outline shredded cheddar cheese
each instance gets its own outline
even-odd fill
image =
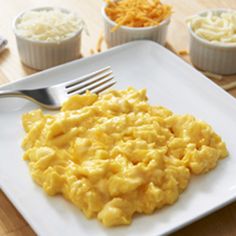
[[[179,53],[178,54],[181,56],[185,56],[189,54],[187,50],[181,50],[177,52]]]
[[[113,31],[117,30],[121,25],[132,27],[145,27],[158,25],[164,20],[168,18],[171,14],[171,6],[161,3],[160,0],[125,0],[115,1],[107,0],[107,6],[105,9],[107,16],[112,20],[118,24],[111,30]]]
[[[96,48],[95,49],[91,48],[90,50],[90,54],[93,55],[102,51],[102,45],[104,41],[104,37],[102,33],[100,33],[100,35],[98,39],[96,44]]]
[[[97,42],[96,49],[97,52],[101,52],[102,44],[104,40],[104,38],[103,34],[100,34],[100,35]]]

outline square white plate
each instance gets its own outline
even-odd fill
[[[21,124],[21,114],[38,107],[22,99],[10,98],[0,100],[0,183],[3,190],[33,228],[40,235],[60,236],[69,235],[85,235],[140,236],[159,235],[169,233],[227,204],[236,199],[236,183],[235,179],[236,163],[236,104],[236,100],[189,65],[167,50],[155,43],[147,41],[137,41],[110,50],[92,57],[76,61],[30,76],[24,80],[2,87],[2,89],[30,88],[46,86],[68,80],[109,65],[111,66],[118,82],[116,88],[125,88],[130,85],[139,88],[147,88],[149,98],[151,103],[165,106],[177,113],[190,113],[212,125],[216,132],[220,135],[226,143],[230,153],[228,158],[220,162],[216,169],[205,175],[192,178],[189,187],[180,197],[176,204],[162,209],[151,215],[141,215],[134,217],[133,223],[129,226],[106,229],[96,220],[87,220],[79,210],[61,197],[49,197],[32,181],[26,162],[22,160],[22,151],[20,145],[24,134]]]

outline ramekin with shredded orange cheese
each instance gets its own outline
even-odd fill
[[[166,39],[167,28],[170,21],[170,17],[172,12],[171,6],[161,3],[160,0],[123,0],[115,1],[107,0],[105,5],[102,10],[102,14],[104,19],[105,31],[105,38],[107,42],[110,47],[120,44],[135,40],[141,40],[143,39],[156,41],[164,46]]]

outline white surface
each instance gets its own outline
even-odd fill
[[[26,79],[1,88],[29,88],[48,85],[68,80],[103,67],[111,65],[118,82],[115,88],[125,88],[131,85],[137,88],[147,88],[151,104],[161,104],[178,113],[190,113],[211,124],[217,133],[221,135],[229,150],[230,156],[220,162],[216,169],[205,175],[192,178],[189,187],[180,197],[176,204],[157,211],[152,215],[139,215],[134,217],[133,223],[129,226],[106,229],[96,220],[87,220],[79,210],[61,197],[49,197],[32,181],[26,162],[22,160],[22,152],[20,144],[24,135],[20,120],[22,113],[38,107],[26,101],[14,98],[0,99],[0,148],[1,152],[0,163],[0,183],[3,190],[38,234],[48,236],[80,235],[113,236],[153,236],[171,232],[196,219],[236,199],[236,184],[235,180],[236,160],[236,128],[235,124],[236,116],[236,103],[234,98],[229,95],[187,64],[170,52],[157,44],[147,41],[136,41],[86,59],[76,61],[30,76]]]

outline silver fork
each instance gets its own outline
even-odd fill
[[[94,93],[98,94],[112,86],[116,83],[112,72],[111,67],[107,67],[91,73],[70,81],[58,84],[53,86],[29,90],[17,90],[13,91],[9,90],[1,91],[0,89],[0,97],[16,97],[14,96],[25,98],[34,102],[47,109],[55,110],[60,108],[63,102],[67,100],[71,96],[77,94],[84,94],[88,90]]]

